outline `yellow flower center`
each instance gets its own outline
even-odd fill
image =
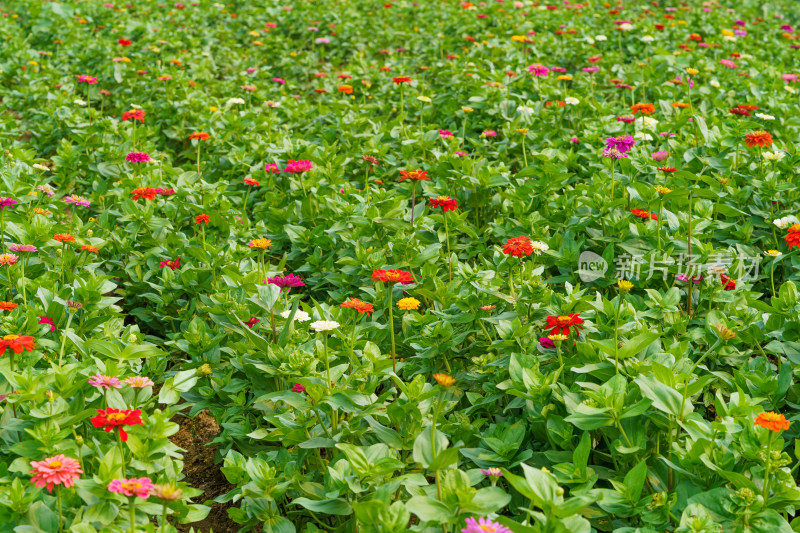
[[[54,460],[47,464],[47,466],[50,468],[56,469],[61,467],[62,466],[62,462],[57,460]]]
[[[135,492],[142,487],[141,483],[134,481],[130,481],[128,482],[122,483],[121,486],[126,490],[133,492]]]
[[[557,322],[560,324],[567,324],[571,322],[571,317],[567,316],[558,316],[557,318]]]
[[[106,415],[106,418],[111,421],[120,421],[125,419],[127,414],[123,413],[111,413]]]
[[[15,340],[21,337],[19,336],[21,335],[17,335],[11,334],[13,335],[7,335],[3,337],[4,340],[11,341]]]

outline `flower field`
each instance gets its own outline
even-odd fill
[[[800,533],[800,440],[800,291],[800,154],[800,10],[793,0],[613,1],[300,0],[291,2],[187,3],[8,0],[0,6],[0,497],[0,532],[516,533]]]

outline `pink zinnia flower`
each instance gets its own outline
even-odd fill
[[[291,273],[284,276],[276,276],[267,278],[267,283],[278,286],[282,289],[287,287],[287,292],[292,288],[304,286],[305,285],[304,281],[300,277]]]
[[[63,198],[63,202],[85,207],[89,207],[90,203],[87,199],[81,196],[74,194]]]
[[[482,132],[485,137],[495,137],[497,136],[497,132],[494,130],[486,130]]]
[[[0,197],[0,209],[4,209],[7,207],[14,207],[18,202],[15,200],[11,198],[5,197]]]
[[[451,131],[447,130],[439,130],[439,134],[441,138],[453,137],[453,133]]]
[[[292,392],[299,393],[301,393],[305,392],[306,388],[302,385],[298,383],[297,383],[293,385]]]
[[[96,84],[98,83],[98,79],[95,77],[84,75],[78,75],[77,78],[79,83]]]
[[[37,251],[37,247],[32,245],[16,244],[9,245],[9,250],[15,252],[33,253]]]
[[[31,473],[34,474],[31,481],[38,488],[46,487],[49,493],[55,485],[62,485],[67,488],[73,487],[75,481],[83,473],[77,460],[59,454],[46,459],[42,461],[30,461]]]
[[[535,76],[539,77],[543,76],[547,76],[550,70],[550,69],[538,63],[528,66],[528,72]]]
[[[137,163],[144,162],[150,162],[151,159],[148,153],[142,152],[132,152],[127,154],[126,159],[127,162]]]
[[[666,159],[669,155],[669,151],[656,151],[651,154],[651,156],[652,160],[657,161],[662,161]]]
[[[733,61],[726,59],[721,59],[720,62],[723,65],[733,69],[738,68],[738,64],[737,66]]]
[[[797,82],[800,77],[798,74],[783,74],[782,76],[781,74],[781,79],[785,81],[787,84],[795,82]]]
[[[154,486],[150,478],[144,476],[143,478],[115,479],[109,484],[108,489],[111,492],[122,494],[126,496],[138,496],[144,499],[148,498],[151,490],[153,490]]]
[[[50,326],[50,332],[54,332],[56,329],[55,324],[53,319],[46,316],[40,316],[38,322],[40,324],[46,324]]]
[[[302,173],[312,169],[313,167],[312,163],[308,160],[301,160],[297,161],[292,159],[289,159],[286,166],[283,171],[286,173]]]
[[[281,78],[276,78],[278,77],[274,78],[273,77],[272,81],[278,83],[282,85],[286,84],[286,80]]]
[[[97,375],[91,377],[88,381],[90,385],[97,387],[99,389],[105,389],[107,390],[113,388],[117,389],[122,388],[122,384],[120,382],[118,378],[100,374],[95,374]]]
[[[251,317],[246,323],[246,324],[251,330],[256,323],[260,322],[260,319],[259,318]]]
[[[616,118],[617,121],[625,123],[632,123],[635,121],[635,117],[634,117],[630,115],[624,115]]]
[[[579,141],[578,137],[571,137],[570,140],[570,142],[575,144],[579,143]]]
[[[269,163],[264,165],[265,171],[269,174],[276,174],[280,172],[280,170],[277,164],[273,163]]]
[[[13,265],[17,263],[19,258],[17,255],[6,253],[0,255],[0,266]]]
[[[479,518],[477,522],[474,518],[468,518],[466,521],[466,528],[461,529],[461,533],[512,533],[510,529],[498,523],[494,522],[487,518]]]
[[[154,382],[148,377],[144,376],[132,376],[134,377],[129,377],[124,380],[126,384],[133,388],[141,388],[150,387],[154,386]]]
[[[585,72],[592,73],[597,72],[601,69],[599,67],[595,66],[591,66],[589,67],[585,67],[581,69]]]

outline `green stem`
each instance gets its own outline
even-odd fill
[[[446,244],[448,260],[449,274],[449,281],[452,282],[452,261],[449,242],[449,231],[448,227],[447,216],[445,212],[443,212],[443,215],[446,233]]]
[[[56,490],[57,492],[58,520],[58,530],[59,532],[63,531],[63,521],[62,498],[62,487],[59,485]]]
[[[387,284],[388,295],[389,303],[389,318],[390,334],[392,350],[392,355],[393,371],[396,375],[396,354],[394,330],[393,313],[393,286]]]
[[[69,313],[68,320],[66,326],[62,332],[62,340],[60,349],[59,354],[59,369],[61,369],[63,361],[63,358],[67,336],[66,334],[69,329],[72,320],[75,313]]]
[[[771,455],[774,432],[768,429],[768,435],[767,452],[765,470],[762,494],[762,498],[766,507],[767,499],[769,491],[769,482],[771,467]]]
[[[694,373],[697,368],[705,359],[711,352],[715,351],[717,347],[721,344],[721,340],[718,339],[715,344],[710,347],[709,350],[704,353],[693,366],[687,375],[690,377],[694,375]],[[680,413],[679,411],[680,420],[683,420],[683,414],[686,401],[688,397],[688,393],[689,383],[688,378],[683,390],[681,406]]]
[[[135,500],[136,496],[130,496],[129,499],[129,509],[130,529],[130,533],[135,533],[135,516],[136,518],[135,509]]]
[[[160,529],[161,533],[165,533],[166,531],[167,517],[167,507],[166,500],[163,504],[162,516]]]
[[[662,216],[663,200],[663,196],[659,201],[658,219],[657,224],[657,236],[658,250],[661,251],[661,230],[663,218]]]
[[[620,292],[618,298],[618,302],[616,308],[615,318],[614,337],[614,352],[616,373],[619,374],[619,366],[618,343],[618,338],[619,318],[622,302],[624,298],[624,293]]]

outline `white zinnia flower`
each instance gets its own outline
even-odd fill
[[[785,157],[785,152],[781,151],[776,151],[774,152],[763,152],[763,156],[766,160],[771,161],[775,161],[775,162],[779,161]]]
[[[656,39],[652,36],[648,35],[647,36],[643,36],[641,39],[642,41],[647,42],[649,43],[654,41]]]
[[[713,87],[718,88],[720,88],[721,85],[720,84],[717,80],[712,80],[708,83]]]
[[[572,97],[568,97],[564,100],[566,104],[572,105],[576,105],[580,103],[580,101],[576,98]]]
[[[784,230],[793,225],[794,224],[800,223],[795,215],[788,215],[787,216],[777,219],[773,221],[774,225],[780,229]]]
[[[600,41],[607,41],[607,37],[604,35],[597,35],[595,38],[595,40]]]
[[[658,120],[648,116],[642,115],[640,119],[636,120],[635,126],[639,129],[655,130],[659,122]]]
[[[310,325],[311,328],[318,332],[324,332],[331,331],[339,327],[341,325],[335,321],[319,320],[321,321],[312,322]]]
[[[640,131],[635,133],[633,137],[638,140],[650,141],[654,139],[653,138],[649,133],[642,132]]]
[[[425,103],[431,103],[432,101],[430,97],[419,95],[421,96],[417,96],[417,100],[422,102]]]
[[[73,103],[79,106],[84,106],[88,103],[87,102],[80,99],[76,99]]]
[[[622,23],[624,24],[620,24],[618,28],[622,31],[629,31],[633,29],[635,27],[631,24],[627,23]]]
[[[297,310],[294,316],[294,320],[300,322],[305,322],[310,320],[309,314],[301,310]],[[279,313],[283,318],[288,319],[291,313],[290,309]]]
[[[541,241],[532,241],[531,244],[533,252],[537,256],[548,250],[549,250],[549,246],[545,243]]]
[[[276,108],[281,106],[281,104],[280,102],[270,101],[264,101],[265,105],[272,108]]]
[[[756,117],[757,117],[763,120],[774,120],[775,118],[774,116],[762,113],[756,113]]]
[[[235,97],[227,100],[226,105],[227,106],[229,106],[235,104],[243,104],[246,102],[241,98]]]
[[[795,94],[796,93],[796,89],[795,88],[788,85],[785,85],[784,87],[786,91],[787,91],[791,94]]]
[[[35,164],[32,164],[33,168],[44,171],[48,171],[49,169],[49,168],[41,164],[37,164],[39,163]]]

